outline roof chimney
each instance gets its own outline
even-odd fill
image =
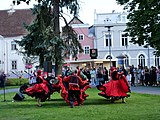
[[[9,5],[11,6],[11,9],[7,11],[8,15],[12,15],[15,11],[14,6],[13,4]]]

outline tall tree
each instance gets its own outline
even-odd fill
[[[77,0],[37,0],[38,4],[34,6],[33,10],[33,14],[36,16],[34,22],[33,20],[33,24],[28,26],[26,24],[26,28],[29,32],[29,34],[25,36],[24,37],[21,41],[17,41],[18,44],[24,48],[25,52],[28,56],[33,55],[39,55],[40,65],[42,67],[45,60],[54,62],[55,64],[55,74],[57,75],[58,72],[58,68],[60,68],[66,53],[65,51],[69,49],[69,50],[73,52],[68,53],[68,54],[72,53],[73,55],[77,54],[77,50],[82,53],[82,48],[80,44],[77,39],[77,36],[70,26],[68,26],[66,20],[63,16],[63,7],[67,7],[67,9],[69,9],[71,14],[75,15],[77,13],[78,5],[78,4]],[[67,39],[63,39],[64,37],[60,36],[60,27],[59,20],[61,16],[63,18],[65,23],[66,23],[65,31],[65,38],[67,35]],[[21,2],[25,2],[29,5],[30,0],[14,0],[13,3],[16,4],[20,4]],[[70,40],[70,45],[74,46],[72,47],[68,47],[66,40]],[[77,48],[79,49],[74,49]]]
[[[131,42],[135,44],[144,45],[144,47],[147,47],[149,45],[155,49],[157,54],[160,55],[160,0],[116,0],[118,3],[125,6],[124,8],[126,11],[127,9],[129,13],[127,17],[129,20],[128,24],[127,22],[127,27],[125,31],[129,33],[129,36],[131,36]]]

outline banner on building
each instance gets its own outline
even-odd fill
[[[91,59],[97,59],[98,53],[97,49],[90,49],[90,55]]]

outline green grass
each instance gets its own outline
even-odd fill
[[[69,107],[61,97],[59,93],[56,93],[52,95],[52,99],[53,100],[42,103],[43,107],[37,107],[36,104],[36,100],[26,95],[25,96],[25,100],[21,102],[12,102],[12,99],[15,94],[16,93],[7,93],[6,96],[6,100],[4,103],[3,99],[3,95],[4,94],[0,95],[1,102],[0,103],[0,120],[160,120],[160,96],[158,95],[151,95],[145,94],[131,93],[131,97],[130,97],[126,99],[127,103],[125,104],[121,103],[120,101],[116,101],[114,104],[104,98],[100,96],[98,96],[98,90],[94,88],[90,89],[89,89],[85,92],[90,95],[84,103],[84,105],[73,107],[75,108],[69,108]]]

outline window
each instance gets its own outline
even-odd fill
[[[155,56],[155,66],[159,66],[160,61],[160,57],[159,56]]]
[[[138,58],[139,62],[139,65],[143,67],[145,66],[145,57],[142,53],[141,56],[140,54]]]
[[[112,59],[112,57],[113,56],[109,55],[105,58],[108,59]]]
[[[126,16],[122,16],[122,22],[126,22]]]
[[[128,67],[129,65],[129,58],[126,54],[125,56],[126,57],[125,60],[125,66]]]
[[[13,70],[17,69],[17,61],[12,61],[11,64],[12,64],[12,68]]]
[[[79,34],[78,36],[78,40],[84,40],[84,34]]]
[[[121,38],[122,42],[122,46],[128,46],[128,39],[127,34],[123,33],[122,32]]]
[[[112,38],[111,33],[110,35],[109,33],[105,35],[105,38],[106,46],[110,46],[108,45],[112,46],[112,43],[111,36]]]
[[[89,46],[85,46],[84,49],[84,54],[90,54],[90,47]]]
[[[118,15],[117,20],[120,21],[121,21],[121,15]]]
[[[17,50],[16,45],[16,44],[13,40],[11,43],[11,50]]]

